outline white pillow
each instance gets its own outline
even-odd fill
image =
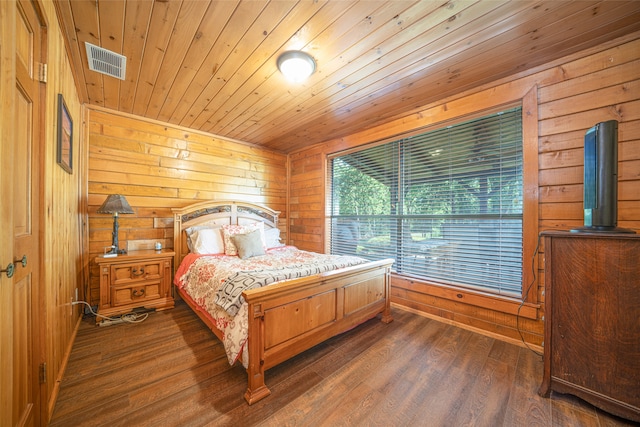
[[[224,245],[221,233],[220,232],[220,228],[205,228],[194,232],[193,232],[190,238],[192,247],[191,252],[198,254],[219,254],[224,253]]]
[[[229,223],[229,220],[225,218],[217,218],[215,219],[211,219],[207,221],[201,223],[187,228],[184,231],[187,237],[186,242],[188,247],[191,252],[192,250],[192,242],[191,237],[196,231],[208,228],[211,229],[218,229],[224,225]]]
[[[260,230],[261,242],[266,249],[264,235],[264,222],[257,222],[243,225],[224,225],[222,228],[222,232],[224,243],[224,254],[233,256],[238,254],[237,249],[231,238],[232,236],[240,234],[246,234],[253,231]]]
[[[217,227],[209,225],[197,225],[199,226],[194,226],[187,228],[184,230],[186,234],[186,241],[189,251],[193,252],[193,248],[194,236],[195,233],[200,230],[207,229],[219,228],[219,226]]]
[[[275,247],[285,246],[280,240],[280,229],[276,228],[273,228],[265,230],[265,244],[267,249]]]

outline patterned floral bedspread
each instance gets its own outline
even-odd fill
[[[258,256],[243,260],[236,256],[218,255],[200,255],[190,254],[186,256],[176,272],[174,283],[188,295],[192,300],[206,311],[219,329],[224,333],[223,343],[230,364],[236,363],[247,340],[248,323],[247,306],[241,294],[245,290],[259,287],[287,279],[305,276],[367,262],[366,260],[358,257],[319,254],[300,250],[292,246],[284,246],[268,250],[266,255]],[[248,363],[245,351],[241,362],[246,367]]]

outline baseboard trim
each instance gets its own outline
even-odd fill
[[[434,320],[474,332],[483,335],[519,346],[525,348],[527,348],[541,354],[543,353],[543,347],[536,345],[495,333],[471,326],[419,310],[393,302],[391,302],[391,307],[403,310],[409,312]]]
[[[46,424],[49,424],[56,404],[61,382],[66,370],[67,366],[76,337],[83,318],[82,313],[77,319],[76,323],[68,344],[56,379],[54,383],[51,395],[48,401]],[[73,310],[77,313],[79,310]]]

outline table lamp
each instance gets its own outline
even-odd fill
[[[131,214],[135,213],[123,195],[115,194],[117,195],[109,195],[104,202],[96,212],[103,214],[113,214],[114,219],[112,237],[112,246],[110,251],[105,253],[105,255],[115,256],[119,254],[127,253],[125,250],[119,250],[118,245],[118,214]]]

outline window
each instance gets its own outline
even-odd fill
[[[508,110],[331,158],[329,162],[329,196],[330,252],[340,254],[356,254],[369,259],[395,258],[394,270],[399,273],[441,283],[481,290],[507,296],[520,297],[522,292],[523,202],[523,166],[522,107]]]

